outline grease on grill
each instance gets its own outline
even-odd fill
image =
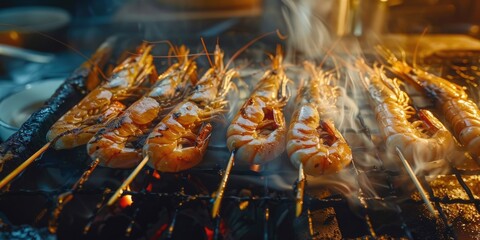
[[[338,239],[342,238],[339,228],[337,218],[336,220],[334,208],[327,208],[325,209],[320,209],[316,211],[312,211],[311,216],[314,233],[313,231],[313,239]]]
[[[447,217],[447,219],[457,234],[458,239],[476,239],[480,230],[480,215],[474,204],[468,203],[470,199],[466,191],[462,187],[454,175],[439,175],[441,176],[427,177],[426,179],[432,190],[434,197],[447,203],[440,202],[439,205]],[[472,192],[473,196],[478,200],[480,193],[480,176],[463,176],[462,178]],[[420,199],[418,193],[412,195],[413,199],[418,200]],[[457,202],[462,202],[463,199],[465,203],[454,203]]]

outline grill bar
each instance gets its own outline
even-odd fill
[[[122,193],[122,196],[129,195],[136,197],[143,197],[161,199],[180,199],[191,198],[191,201],[210,201],[214,199],[208,195],[183,195],[176,193],[164,193],[128,191],[127,190]],[[309,202],[313,209],[341,206],[346,202],[346,199],[339,195],[326,198],[315,198],[307,195],[305,200]],[[256,203],[264,201],[277,202],[290,202],[293,204],[296,200],[289,197],[273,197],[269,196],[265,197],[241,197],[233,195],[226,195],[223,199],[233,202],[242,202],[246,201]],[[26,190],[13,190],[13,191],[2,193],[0,196],[4,197],[9,196],[40,196],[49,197],[60,194],[58,191]],[[471,200],[469,199],[457,198],[439,197],[434,195],[429,198],[433,203],[452,204],[480,204],[480,199]],[[364,197],[365,201],[386,202],[393,202],[402,200],[396,196],[389,196],[387,197]],[[104,194],[108,196],[112,190],[108,189],[104,191],[100,190],[85,190],[77,191],[76,194],[83,195],[95,195]],[[424,204],[423,200],[407,199],[404,203],[413,204]],[[425,184],[427,180],[418,179]]]
[[[454,231],[452,227],[452,225],[445,213],[440,203],[436,201],[435,205],[440,217],[440,218],[444,223],[446,227],[446,228],[444,232],[444,236],[449,236],[455,239],[456,239]],[[432,188],[431,187],[428,183],[424,176],[422,176],[419,179],[426,188],[427,191],[430,196],[434,197],[435,195]]]
[[[404,232],[405,236],[406,236],[410,239],[413,239],[412,234],[404,218],[401,213],[402,213],[402,210],[400,206],[393,201],[391,201],[396,211],[395,212],[396,217],[400,220],[401,227]],[[357,117],[359,123],[361,128],[360,132],[361,132],[366,135],[369,141],[373,143],[373,139],[372,136],[371,131],[367,126],[361,114],[360,113]],[[386,172],[387,174],[387,185],[389,189],[389,191],[393,196],[395,192],[393,185],[390,179],[392,175],[398,175],[398,173],[394,172]],[[384,170],[384,161],[379,155],[378,151],[375,151],[375,157],[381,165],[380,164],[380,169]]]
[[[468,196],[471,203],[472,201],[475,206],[476,210],[480,213],[480,201],[474,197],[472,191],[465,182],[462,177],[458,170],[459,169],[453,168],[453,172],[459,183]]]
[[[264,240],[268,240],[270,235],[269,232],[269,223],[270,213],[268,197],[264,201],[264,212],[263,216],[264,228],[263,227],[264,232],[263,236]],[[264,196],[266,197],[270,196],[269,195],[268,178],[268,177],[263,177],[264,183]]]

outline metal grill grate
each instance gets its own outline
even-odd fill
[[[0,204],[13,204],[26,206],[30,200],[32,204],[23,211],[17,209],[3,212],[14,223],[3,222],[3,230],[12,232],[21,231],[13,225],[26,224],[41,229],[46,227],[58,211],[58,229],[60,236],[71,236],[65,232],[73,230],[77,237],[100,238],[104,237],[164,239],[179,238],[187,236],[203,237],[212,239],[253,237],[259,239],[326,238],[330,237],[349,238],[387,236],[397,238],[460,238],[458,227],[450,211],[451,206],[472,206],[477,211],[471,214],[480,216],[479,189],[473,190],[466,178],[480,176],[480,169],[462,169],[449,162],[447,176],[458,185],[466,197],[437,194],[438,186],[431,185],[437,176],[426,173],[418,174],[419,180],[426,189],[439,217],[429,216],[424,203],[417,197],[410,198],[410,190],[401,188],[398,184],[403,184],[409,179],[401,165],[386,161],[384,149],[376,145],[380,137],[374,123],[375,119],[364,93],[357,120],[360,130],[346,129],[345,134],[353,138],[367,139],[367,142],[353,143],[354,160],[346,171],[354,176],[356,188],[349,198],[335,192],[322,196],[313,195],[307,187],[303,216],[295,220],[293,207],[295,202],[293,190],[277,189],[271,186],[277,176],[292,176],[292,170],[279,171],[264,168],[261,172],[238,169],[234,169],[223,201],[224,209],[220,218],[210,219],[208,214],[214,199],[213,195],[220,180],[223,166],[218,163],[212,167],[199,168],[179,174],[161,174],[159,179],[151,170],[146,170],[131,186],[133,190],[124,191],[122,196],[131,196],[134,202],[131,206],[108,209],[102,208],[113,190],[127,175],[128,171],[98,168],[89,174],[88,169],[96,167],[95,162],[87,169],[83,169],[83,161],[58,163],[58,159],[65,159],[65,152],[46,151],[44,158],[50,161],[40,161],[30,168],[10,186],[10,190],[0,194]],[[410,96],[419,107],[433,109],[432,103],[417,93]],[[376,164],[366,166],[362,159],[367,151]],[[41,185],[59,181],[63,184],[44,190]],[[76,159],[88,159],[83,151],[75,149]],[[479,229],[478,222],[473,221],[470,229]],[[187,214],[193,215],[193,224],[188,222]],[[198,226],[204,226],[203,232],[196,232]],[[31,183],[43,176],[39,184]],[[250,179],[258,179],[251,184]],[[15,218],[15,214],[24,215]]]

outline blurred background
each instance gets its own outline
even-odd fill
[[[46,0],[42,1],[26,0],[1,0],[0,5],[0,24],[12,24],[46,33],[79,48],[91,48],[110,35],[120,33],[137,34],[149,40],[179,38],[217,37],[228,32],[257,34],[277,29],[286,32],[285,12],[299,11],[305,16],[318,18],[324,23],[330,34],[337,36],[353,35],[363,36],[370,32],[379,33],[421,33],[427,26],[430,33],[460,33],[478,37],[480,33],[480,2],[475,0],[253,0],[233,1],[211,0],[94,0],[78,1]],[[62,46],[35,35],[36,42],[20,38],[8,31],[14,27],[0,25],[1,35],[0,42],[34,49],[51,51],[62,50]],[[19,7],[55,7],[59,12],[46,12],[34,17],[34,9],[19,11]],[[57,26],[46,27],[41,25],[50,24],[56,22]],[[10,13],[20,11],[13,17]],[[289,13],[288,18],[296,17]]]
[[[309,53],[317,53],[337,37],[374,38],[388,33],[419,34],[427,28],[430,34],[463,34],[476,38],[480,37],[480,1],[474,0],[254,0],[234,1],[212,0],[87,0],[81,1],[45,0],[41,1],[27,0],[1,0],[0,5],[0,98],[12,92],[14,88],[27,83],[50,78],[65,77],[85,59],[78,52],[88,56],[103,41],[110,36],[117,34],[125,34],[152,41],[168,39],[175,43],[199,42],[200,36],[209,39],[239,39],[240,44],[244,44],[250,39],[263,33],[277,30],[289,37],[285,40],[295,49]]]

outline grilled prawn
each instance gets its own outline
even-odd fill
[[[86,144],[97,131],[104,126],[105,123],[119,115],[126,107],[126,106],[119,101],[126,98],[153,72],[154,68],[152,64],[153,59],[150,54],[151,46],[144,44],[138,48],[139,56],[135,55],[128,58],[113,70],[112,75],[108,81],[93,90],[82,100],[59,119],[50,129],[47,134],[47,139],[53,142],[54,149],[67,149]]]
[[[285,73],[282,65],[283,53],[280,45],[278,45],[276,55],[272,60],[272,69],[267,71],[263,76],[252,93],[250,97],[244,104],[234,118],[227,130],[227,146],[230,151],[236,150],[235,157],[238,160],[247,162],[251,164],[261,164],[274,159],[284,152],[285,148],[286,122],[282,110],[289,98],[286,84],[289,81]]]
[[[469,99],[468,95],[462,87],[450,82],[447,80],[424,71],[416,67],[411,67],[404,61],[398,60],[393,53],[386,49],[382,48],[377,48],[390,64],[393,72],[419,85],[429,93],[435,97],[447,121],[453,130],[454,135],[466,148],[470,153],[480,156],[480,111],[478,107],[473,101]]]
[[[189,88],[197,81],[196,69],[197,67],[194,58],[188,58],[188,51],[184,45],[174,51],[178,56],[178,62],[169,67],[164,73],[159,76],[156,83],[152,86],[151,90],[140,99],[135,102],[124,112],[99,131],[95,135],[89,142],[87,146],[88,152],[92,159],[99,158],[102,165],[110,167],[121,168],[128,168],[133,167],[141,161],[142,157],[142,150],[141,143],[142,137],[148,134],[165,112],[165,110],[170,109],[181,100]]]
[[[227,104],[224,100],[227,93],[232,85],[231,80],[237,73],[235,70],[228,70],[224,67],[223,60],[224,53],[217,44],[215,52],[215,60],[214,64],[202,77],[197,83],[191,95],[185,100],[179,104],[159,122],[149,135],[143,148],[143,155],[149,157],[149,165],[162,172],[176,172],[188,169],[200,163],[205,153],[213,128],[207,121],[219,115],[224,112],[224,108]]]
[[[400,149],[407,159],[425,161],[431,161],[443,158],[455,147],[452,135],[430,111],[426,110],[420,110],[417,112],[413,107],[409,105],[410,100],[407,94],[401,90],[397,79],[391,79],[386,76],[382,69],[376,66],[372,69],[362,61],[358,61],[357,65],[366,75],[363,80],[370,94],[374,104],[374,110],[379,127],[382,134],[386,141],[386,147],[393,152],[396,146]],[[419,116],[419,120],[411,122],[411,118],[415,115]]]
[[[312,175],[318,175],[334,173],[342,169],[352,161],[352,153],[350,148],[340,132],[335,128],[333,119],[338,111],[336,105],[336,101],[339,95],[338,88],[332,85],[333,78],[317,68],[311,62],[305,62],[304,66],[306,70],[310,74],[310,78],[300,90],[296,100],[296,108],[293,115],[287,135],[287,152],[292,163],[297,167],[302,163],[305,173]]]

